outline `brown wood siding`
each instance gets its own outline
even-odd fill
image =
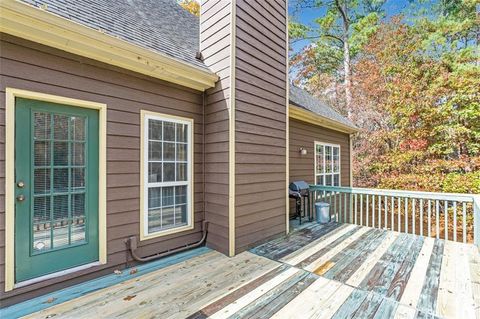
[[[235,202],[236,252],[238,253],[255,243],[285,232],[286,228],[285,217],[286,210],[285,201],[286,157],[286,39],[285,29],[286,17],[286,6],[283,0],[273,5],[268,1],[236,0],[236,39],[235,100],[236,186]]]
[[[197,241],[201,238],[201,222],[203,218],[203,118],[202,93],[113,67],[70,54],[58,50],[5,35],[1,35],[0,133],[0,268],[1,304],[6,305],[52,291],[122,268],[131,260],[124,242],[128,236],[139,235],[140,133],[140,109],[192,118],[195,122],[194,131],[194,192],[195,229],[142,242],[140,254],[148,255]],[[4,143],[5,139],[5,87],[17,88],[107,104],[107,238],[108,264],[17,289],[7,293],[3,291],[4,287],[5,199]]]
[[[289,174],[291,182],[298,180],[303,180],[309,183],[314,183],[314,141],[340,145],[341,163],[341,186],[350,186],[350,145],[349,134],[336,131],[319,126],[293,119],[290,119],[289,138],[289,165],[290,169]],[[307,155],[301,155],[299,150],[302,147],[307,150]],[[290,202],[290,212],[293,213],[294,204],[292,199]]]
[[[207,240],[207,245],[224,253],[228,253],[229,237],[229,129],[229,107],[231,75],[230,65],[231,61],[231,5],[230,1],[207,0],[202,2],[200,41],[202,54],[205,64],[220,77],[215,87],[206,91],[205,112],[205,215],[209,223],[209,234]]]

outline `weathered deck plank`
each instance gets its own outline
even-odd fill
[[[473,246],[360,226],[332,224],[323,225],[302,225],[302,229],[283,239],[277,239],[231,258],[209,250],[192,258],[126,281],[101,289],[33,314],[28,318],[44,318],[51,316],[58,318],[186,318],[193,319],[216,318],[383,318],[475,318],[480,319],[480,252]]]

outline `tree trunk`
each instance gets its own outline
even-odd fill
[[[340,5],[340,0],[336,0],[335,3],[342,17],[343,31],[344,69],[344,75],[345,97],[347,114],[349,119],[353,118],[352,117],[352,83],[351,79],[350,58],[350,51],[348,42],[349,36],[349,24],[348,13],[347,0],[343,0]]]

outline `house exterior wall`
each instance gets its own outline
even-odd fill
[[[230,98],[232,88],[231,84],[232,34],[231,16],[232,6],[231,1],[224,0],[220,1],[208,0],[202,2],[200,24],[200,48],[205,64],[220,77],[214,88],[208,89],[205,93],[205,155],[206,159],[205,172],[205,216],[209,223],[209,234],[207,238],[207,245],[225,254],[229,254],[229,180],[230,176],[229,159],[230,110],[231,104]]]
[[[286,50],[287,46],[286,27],[287,17],[286,2],[282,0],[268,1],[236,0],[235,39],[236,51],[235,68],[235,218],[236,253],[240,252],[255,243],[286,232],[286,141],[287,124],[286,120],[287,104],[287,78]]]
[[[130,236],[139,236],[140,182],[140,109],[190,118],[194,120],[194,228],[192,230],[140,242],[140,255],[147,255],[198,241],[202,237],[201,224],[203,217],[203,108],[202,93],[189,89],[127,71],[38,44],[2,34],[1,38],[0,99],[0,267],[0,302],[3,306],[65,287],[124,267],[132,259],[126,250],[124,240]],[[4,292],[5,260],[5,157],[5,87],[21,89],[103,103],[107,104],[107,242],[108,264],[16,289],[7,293]]]
[[[315,156],[314,145],[315,142],[320,142],[340,145],[341,169],[341,186],[350,186],[350,138],[349,134],[336,131],[290,118],[289,137],[289,150],[290,182],[298,180],[303,180],[309,183],[314,183],[314,154]],[[305,148],[307,151],[307,155],[300,155],[299,148]]]

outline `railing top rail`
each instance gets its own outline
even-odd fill
[[[400,190],[380,189],[360,188],[350,187],[342,187],[326,186],[316,185],[310,184],[310,191],[329,191],[345,193],[357,194],[378,195],[394,197],[416,198],[420,199],[441,200],[455,201],[466,202],[480,202],[480,195],[478,194],[445,193],[430,192],[414,191]]]

